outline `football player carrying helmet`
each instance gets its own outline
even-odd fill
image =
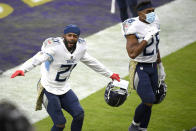
[[[155,90],[156,102],[155,100],[154,104],[158,104],[162,102],[164,99],[166,95],[167,90],[167,86],[165,82],[164,81],[160,81],[159,84],[158,88]]]
[[[121,82],[115,81],[109,82],[109,83],[106,88],[104,96],[104,98],[107,104],[114,107],[117,107],[123,104],[127,97],[128,93],[127,88],[128,90],[128,81],[124,80],[119,81]]]

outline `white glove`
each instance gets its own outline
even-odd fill
[[[147,30],[146,36],[145,34],[144,40],[146,40],[148,42],[156,33],[160,31],[157,27],[151,27],[145,30]]]
[[[158,77],[159,81],[164,81],[166,76],[166,74],[164,70],[163,64],[160,62],[158,65]]]

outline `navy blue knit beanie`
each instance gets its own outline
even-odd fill
[[[77,34],[79,37],[80,33],[80,30],[78,26],[73,24],[69,24],[71,25],[67,25],[64,30],[64,34],[71,33]]]

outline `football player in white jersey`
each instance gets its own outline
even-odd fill
[[[43,96],[40,95],[38,101],[38,105],[40,98],[43,103],[47,111],[52,119],[54,124],[51,131],[63,131],[65,126],[66,120],[61,110],[61,107],[69,113],[70,113],[73,119],[71,126],[71,131],[81,131],[84,117],[84,111],[79,102],[78,98],[71,89],[69,83],[67,81],[73,69],[77,64],[80,60],[82,62],[97,72],[101,74],[114,80],[120,81],[120,78],[118,74],[113,73],[102,64],[94,58],[87,53],[87,49],[85,39],[79,38],[80,30],[76,25],[72,25],[72,24],[65,27],[63,37],[51,38],[46,39],[43,43],[43,45],[40,52],[39,52],[29,60],[24,63],[19,70],[12,74],[11,78],[18,76],[24,76],[24,73],[28,72],[36,66],[41,64],[41,79],[39,83],[39,94],[43,94]],[[41,109],[38,106],[37,109]],[[42,100],[45,98],[47,100]]]
[[[158,81],[164,81],[166,76],[163,65],[161,62],[160,55],[158,47],[159,41],[159,34],[160,28],[158,16],[155,14],[155,10],[152,5],[151,1],[147,1],[143,2],[139,2],[137,7],[138,13],[138,17],[128,19],[123,22],[123,29],[127,42],[126,46],[127,52],[130,58],[131,58],[130,63],[130,86],[136,90],[142,102],[138,106],[135,111],[135,114],[132,123],[129,128],[129,131],[147,131],[147,127],[150,119],[151,113],[151,109],[156,100],[155,91],[158,87]]]

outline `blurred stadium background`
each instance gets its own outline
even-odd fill
[[[113,71],[119,73],[121,77],[127,76],[128,64],[129,59],[126,53],[125,46],[125,40],[122,35],[118,8],[115,14],[110,14],[111,1],[99,0],[52,0],[54,1],[46,0],[46,3],[41,3],[35,6],[30,2],[32,0],[7,0],[0,3],[0,7],[5,7],[5,4],[10,6],[13,10],[8,16],[0,19],[0,69],[4,72],[0,77],[0,89],[1,87],[0,99],[8,99],[16,103],[24,112],[33,123],[39,121],[48,115],[44,110],[35,113],[34,109],[36,97],[36,82],[38,81],[40,73],[38,68],[29,73],[23,78],[17,78],[12,80],[9,78],[12,72],[22,63],[39,51],[44,39],[51,37],[61,36],[63,29],[66,25],[71,23],[76,24],[80,27],[82,32],[81,37],[85,38],[89,47],[89,52]],[[195,34],[196,34],[195,23],[196,18],[195,11],[196,1],[194,0],[185,1],[181,0],[152,0],[154,4],[157,8],[157,12],[160,17],[162,26],[160,47],[162,56],[165,56],[183,47],[192,42],[196,41]],[[79,64],[73,72],[70,79],[71,84],[73,89],[79,97],[81,100],[90,94],[91,94],[104,87],[109,80],[99,75],[92,71],[89,71],[89,68]]]
[[[106,0],[55,0],[47,2],[49,0],[7,0],[3,3],[12,7],[13,11],[10,15],[0,20],[0,44],[1,42],[0,49],[0,70],[4,71],[22,63],[28,58],[40,50],[40,46],[45,39],[52,36],[61,36],[63,29],[66,25],[71,23],[76,24],[81,28],[82,32],[82,37],[85,37],[91,35],[108,27],[112,26],[120,21],[118,11],[112,15],[110,12],[111,0],[104,1]],[[31,7],[23,1],[45,1],[47,3]],[[154,5],[159,6],[172,0],[154,0]]]

